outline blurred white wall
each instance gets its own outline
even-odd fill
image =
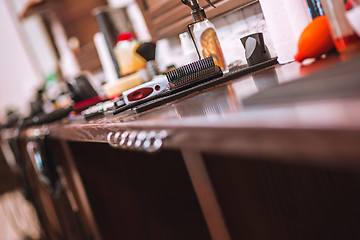
[[[0,71],[0,118],[3,118],[6,109],[11,106],[27,113],[30,100],[33,96],[34,89],[39,86],[43,79],[41,71],[41,68],[37,67],[35,59],[32,59],[27,49],[25,42],[27,41],[26,36],[22,33],[18,22],[15,15],[12,10],[8,5],[10,1],[4,0],[0,0]]]
[[[4,206],[0,206],[0,238],[4,240],[20,240],[20,239],[18,235],[10,224],[9,221],[9,220],[3,211]],[[0,205],[2,205],[2,200],[0,197]]]
[[[43,23],[40,16],[35,15],[28,18],[22,22],[22,27],[24,31],[26,36],[25,36],[31,47],[32,48],[28,50],[33,52],[32,53],[36,59],[37,63],[39,66],[44,77],[48,76],[56,71],[57,63],[56,55]]]

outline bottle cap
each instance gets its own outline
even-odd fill
[[[125,32],[123,33],[122,33],[118,35],[118,39],[116,40],[120,41],[124,41],[131,40],[135,38],[135,33],[131,32]]]
[[[194,20],[194,22],[198,22],[202,21],[207,18],[205,13],[204,9],[199,6],[199,4],[198,0],[181,0],[183,4],[184,4],[190,7],[192,11],[191,10],[191,14]],[[216,8],[210,0],[206,0],[212,7]]]
[[[193,9],[191,13],[192,16],[195,22],[199,22],[202,21],[207,18],[206,14],[203,8],[199,8],[197,9]]]

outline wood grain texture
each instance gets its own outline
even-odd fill
[[[174,36],[182,32],[186,31],[186,26],[193,21],[191,15],[191,9],[183,4],[179,1],[167,0],[148,1],[150,0],[136,0],[143,14],[148,27],[153,39],[159,39]],[[227,0],[213,1],[216,8],[211,7],[205,0],[199,1],[200,5],[204,8],[208,18],[212,18],[228,12],[248,3],[252,0]]]
[[[101,65],[97,54],[95,46],[93,42],[93,37],[99,30],[95,17],[92,14],[92,10],[97,7],[102,6],[107,4],[107,2],[103,0],[63,0],[59,2],[58,7],[53,10],[57,15],[62,23],[69,38],[73,36],[79,39],[80,44],[80,48],[77,54],[78,60],[80,64],[82,70],[87,70],[95,72],[101,69]]]
[[[213,188],[201,155],[200,152],[186,150],[182,152],[183,158],[196,193],[198,199],[203,212],[211,235],[213,240],[231,240],[222,212],[217,200],[216,194]]]
[[[347,59],[344,55],[327,58],[309,66],[302,66],[295,63],[279,66],[235,79],[231,82],[202,91],[140,114],[128,112],[115,116],[110,116],[85,122],[78,119],[67,119],[47,126],[52,139],[67,141],[72,156],[82,182],[102,239],[118,238],[135,240],[200,239],[230,239],[299,240],[308,239],[351,240],[360,238],[359,224],[360,220],[360,174],[360,95],[358,78],[360,57],[359,52],[352,58]],[[112,148],[105,142],[108,132],[139,130],[157,130],[166,129],[168,133],[162,150],[153,154]],[[301,90],[302,83],[306,83],[306,89],[318,89],[325,98],[287,98],[285,102],[251,106],[244,105],[244,99],[257,93],[272,93],[274,89],[292,89]],[[36,193],[36,202],[43,205],[41,215],[58,215],[54,208],[64,209],[49,199],[49,194],[40,187],[29,160],[25,160],[27,176],[31,180],[31,189]],[[329,86],[336,87],[339,92],[346,93],[346,97],[325,95]],[[22,132],[21,141],[25,140],[34,134],[35,126]],[[56,227],[68,229],[66,225],[58,223]],[[304,96],[308,96],[309,91],[304,91]],[[29,157],[23,152],[25,159]]]
[[[150,154],[120,150],[112,148],[106,144],[82,143],[70,142],[70,147],[72,152],[83,183],[103,240],[118,238],[135,240],[139,239],[160,240],[176,239],[180,240],[187,239],[211,239],[204,220],[199,204],[197,200],[180,153],[176,151],[162,151],[156,154]]]
[[[75,37],[79,40],[80,48],[77,53],[77,57],[82,70],[87,70],[95,72],[100,70],[101,66],[99,58],[98,58],[95,46],[93,42],[93,35],[99,31],[95,17],[91,14],[93,9],[100,6],[107,5],[106,0],[61,0],[63,1],[50,0],[46,1],[42,1],[38,4],[34,5],[31,7],[23,10],[20,17],[24,18],[32,15],[33,14],[42,14],[46,19],[49,11],[56,15],[59,19],[65,31],[68,38]]]
[[[360,196],[358,189],[360,184],[359,171],[299,165],[288,163],[280,163],[245,157],[227,157],[223,155],[211,154],[204,154],[203,158],[216,193],[231,235],[233,239],[262,239],[267,240],[290,239],[298,240],[303,239],[313,240],[322,239],[358,239],[360,235],[358,224],[360,217],[360,209],[358,203]]]
[[[128,130],[167,130],[170,136],[164,142],[164,149],[180,149],[184,148],[208,152],[220,152],[225,154],[242,155],[252,155],[260,157],[271,155],[280,160],[311,164],[350,167],[359,167],[360,151],[360,114],[358,110],[360,105],[359,91],[355,91],[359,85],[358,80],[359,72],[358,65],[360,57],[358,56],[342,63],[338,55],[305,67],[295,63],[279,66],[235,79],[231,82],[202,91],[140,114],[130,112],[89,121],[73,121],[49,125],[51,137],[67,140],[106,143],[106,136],[110,131],[114,132]],[[300,83],[305,82],[306,89],[315,89],[314,85],[321,89],[326,89],[333,82],[346,86],[341,88],[343,92],[352,93],[352,97],[316,99],[288,102],[278,105],[270,104],[262,106],[245,108],[242,99],[257,92],[266,91],[266,87],[270,86],[269,93],[279,88],[283,89],[284,84],[293,82],[297,90]],[[299,76],[305,71],[309,72],[306,79]],[[27,133],[31,135],[33,129],[28,129]],[[273,82],[281,86],[272,86]],[[337,81],[340,75],[342,80]]]
[[[92,238],[101,239],[100,235],[94,216],[90,207],[86,193],[72,155],[68,142],[62,141],[57,141],[53,143],[54,148],[55,146],[54,152],[60,156],[60,164],[63,168],[64,176],[67,182],[68,194],[68,199],[74,198],[73,201],[75,201],[75,205],[78,209],[77,210],[79,221],[81,221],[81,228],[83,228],[84,233],[89,239]]]
[[[59,218],[59,213],[56,204],[53,200],[50,192],[39,181],[39,179],[35,171],[26,148],[26,141],[19,141],[19,149],[21,152],[21,163],[23,166],[23,172],[24,176],[27,180],[29,185],[27,190],[31,192],[32,200],[38,215],[41,223],[44,236],[43,237],[50,240],[54,240],[68,237],[64,231],[64,226]]]

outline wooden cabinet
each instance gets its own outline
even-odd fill
[[[286,239],[339,239],[335,235],[347,240],[360,238],[360,232],[357,226],[360,219],[360,191],[360,178],[358,164],[354,169],[338,168],[314,164],[299,164],[297,156],[282,159],[271,157],[257,157],[240,154],[216,153],[207,150],[201,151],[187,147],[170,149],[166,147],[158,152],[150,154],[127,149],[113,148],[105,143],[80,141],[53,142],[53,151],[58,157],[78,207],[78,213],[69,208],[65,195],[60,199],[49,198],[48,194],[38,187],[32,190],[41,197],[38,203],[43,215],[47,215],[44,229],[55,227],[62,238],[50,235],[49,239],[97,239],[108,240],[112,239],[139,240],[198,239],[202,240],[259,239],[269,240]],[[35,176],[31,176],[33,183],[37,181]],[[83,129],[90,136],[92,131]],[[316,157],[307,159],[316,162]]]
[[[69,147],[74,159],[85,190],[102,239],[107,240],[115,239],[148,240],[181,240],[185,239],[192,240],[207,240],[211,239],[205,220],[181,155],[181,151],[166,150],[151,154],[111,148],[108,144],[76,142],[69,142]]]
[[[142,11],[150,32],[154,39],[159,39],[176,35],[182,32],[186,31],[186,26],[192,22],[191,11],[189,7],[185,5],[179,0],[136,0],[139,6]],[[218,0],[212,1],[216,7],[215,9],[204,0],[200,0],[199,3],[205,10],[208,18],[212,18],[233,10],[252,1],[253,0]]]
[[[327,58],[305,68],[295,63],[274,67],[281,75],[273,74],[273,67],[262,71],[263,78],[259,78],[259,72],[234,79],[230,82],[139,114],[129,113],[97,119],[86,122],[75,119],[40,127],[36,126],[23,131],[20,139],[25,168],[40,214],[45,221],[44,228],[58,230],[65,237],[59,238],[49,231],[50,239],[129,239],[133,240],[204,239],[224,240],[251,239],[275,240],[282,239],[342,239],[347,240],[360,239],[360,190],[360,116],[357,111],[360,105],[359,83],[358,79],[360,56],[354,58]],[[51,195],[41,186],[26,152],[25,143],[41,131],[46,135],[50,151],[63,171],[69,189],[73,197],[67,197],[67,192],[62,191],[62,195]],[[252,91],[249,86],[258,87],[263,79],[283,82],[281,86],[271,86],[268,90],[280,89],[287,94],[295,88],[297,93],[303,89],[308,93],[317,89],[324,94],[336,84],[339,96],[317,100],[309,97],[302,101],[299,97],[294,103],[278,105],[266,98],[266,105],[257,106],[241,105],[241,94],[249,96]],[[162,143],[158,152],[146,153],[147,146],[160,139]],[[287,71],[296,72],[310,75],[300,79],[290,79]],[[69,202],[73,198],[76,207],[71,207]]]

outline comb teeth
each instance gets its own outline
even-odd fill
[[[168,73],[166,75],[172,89],[192,83],[199,81],[212,79],[213,78],[218,77],[222,75],[221,69],[217,66],[215,64],[212,57],[208,57],[186,65],[171,71]]]

